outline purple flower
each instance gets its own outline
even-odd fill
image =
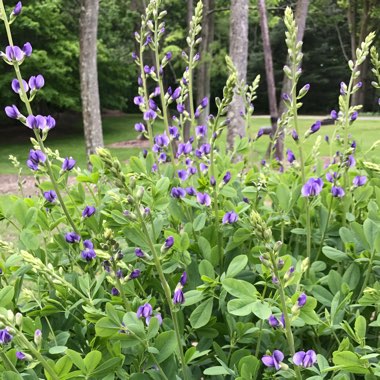
[[[38,90],[42,88],[44,86],[45,82],[44,77],[41,75],[36,75],[38,76],[34,76],[30,77],[29,82],[28,80],[29,88],[32,90]]]
[[[273,315],[272,315],[268,318],[268,322],[271,327],[275,328],[279,326],[280,324],[279,320]]]
[[[140,132],[138,133],[142,133],[146,131],[145,127],[143,123],[136,123],[134,127],[135,131]]]
[[[84,260],[89,261],[93,260],[96,256],[96,254],[93,248],[94,247],[92,242],[89,240],[85,240],[83,243],[85,249],[81,251],[81,256]]]
[[[178,170],[177,172],[178,176],[181,181],[185,181],[188,177],[188,174],[186,170],[180,169],[182,170]]]
[[[214,176],[211,176],[210,180],[210,184],[213,188],[216,184],[216,180]]]
[[[144,104],[144,98],[141,96],[138,96],[134,97],[134,103],[135,105],[140,106]]]
[[[57,197],[57,195],[55,191],[54,190],[50,190],[45,192],[44,191],[43,195],[46,200],[51,203],[54,203],[56,201]]]
[[[18,109],[15,105],[11,105],[13,106],[9,106],[5,107],[5,112],[8,117],[14,119],[18,119],[21,115],[20,111]]]
[[[199,138],[201,137],[205,137],[207,133],[207,126],[203,125],[199,125],[201,126],[196,126],[195,129],[196,136]]]
[[[288,93],[283,93],[282,96],[282,100],[285,102],[291,102],[291,99]]]
[[[189,176],[193,175],[197,173],[197,168],[194,166],[190,166],[189,168],[188,166],[187,172],[189,175]]]
[[[38,115],[37,116],[29,115],[26,119],[26,126],[31,129],[41,129],[41,130],[45,129],[46,125],[46,119],[44,116]]]
[[[167,155],[164,152],[160,153],[160,154],[158,158],[158,162],[161,163],[165,163],[167,160]]]
[[[132,51],[131,56],[134,61],[138,59],[138,57],[136,53],[137,52],[133,52]]]
[[[144,258],[145,257],[145,253],[143,252],[141,248],[136,248],[135,251],[135,255],[140,258]]]
[[[162,325],[163,320],[162,319],[161,313],[156,313],[156,314],[149,316],[146,318],[146,323],[148,327],[151,320],[153,317],[157,318],[158,321],[160,326],[161,325]]]
[[[115,276],[120,279],[122,279],[124,276],[123,270],[122,269],[118,269],[115,273]]]
[[[206,193],[202,193],[198,192],[197,195],[197,200],[201,205],[210,206],[211,204],[211,197]]]
[[[307,182],[302,188],[302,195],[306,197],[315,196],[319,194],[322,190],[323,185],[323,181],[319,178],[310,178]]]
[[[358,112],[356,111],[354,111],[350,117],[350,121],[352,122],[356,120],[358,116]]]
[[[355,176],[353,180],[353,184],[355,187],[359,187],[365,185],[365,184],[367,181],[367,177],[365,176]]]
[[[40,163],[44,163],[46,161],[46,157],[44,153],[42,151],[38,150],[30,150],[29,155],[27,162],[27,166],[31,169],[34,170],[38,170],[38,166]]]
[[[138,318],[145,317],[143,318],[147,318],[151,316],[153,312],[153,310],[152,306],[148,303],[147,303],[143,305],[138,307],[136,314]]]
[[[349,155],[348,160],[347,158],[346,165],[349,167],[354,167],[356,165],[356,161],[353,155]]]
[[[28,42],[24,44],[22,50],[27,57],[31,56],[32,52],[33,48],[32,50],[32,45]]]
[[[203,144],[202,144],[199,150],[200,150],[201,154],[207,155],[210,154],[211,150],[211,145],[207,143]]]
[[[206,173],[208,169],[208,166],[206,164],[202,163],[201,162],[200,166],[199,166],[202,173]]]
[[[174,244],[174,238],[173,236],[169,236],[165,241],[164,246],[165,249],[170,249]]]
[[[179,281],[182,286],[186,286],[185,285],[187,281],[187,275],[186,271],[184,271],[181,276],[180,281]]]
[[[17,93],[21,93],[21,88],[20,83],[18,79],[13,79],[11,83],[11,87],[13,91],[17,94]],[[27,92],[29,91],[29,87],[26,81],[24,80],[22,80],[24,90]]]
[[[309,350],[305,352],[303,351],[296,352],[293,357],[293,363],[298,366],[301,366],[307,368],[312,367],[317,361],[317,356],[314,350]]]
[[[281,367],[281,363],[284,358],[284,354],[280,351],[279,350],[275,350],[272,355],[264,355],[261,360],[262,360],[263,364],[268,367],[275,367],[276,370],[279,370]]]
[[[55,127],[56,125],[56,120],[50,115],[49,115],[45,117],[46,122],[46,126],[49,130]]]
[[[66,242],[70,243],[71,244],[75,243],[79,243],[81,239],[81,237],[75,232],[69,232],[65,234],[65,238]]]
[[[20,0],[15,6],[12,13],[16,16],[17,16],[21,13],[22,9],[22,4]]]
[[[287,149],[287,159],[289,163],[293,163],[296,159],[296,158],[293,152],[289,149]]]
[[[228,212],[224,215],[222,220],[223,224],[231,224],[235,223],[239,219],[238,214],[233,211],[229,211],[231,212]]]
[[[82,213],[82,217],[85,218],[91,217],[96,211],[96,208],[93,206],[86,206],[83,211]]]
[[[62,170],[65,171],[69,171],[73,169],[76,163],[76,159],[75,161],[72,157],[66,157],[63,162],[62,166]]]
[[[231,179],[231,172],[229,171],[227,171],[225,175],[224,175],[222,180],[224,184],[227,184]]]
[[[331,190],[332,196],[335,197],[342,198],[345,194],[345,192],[343,188],[338,186],[333,186]]]
[[[299,308],[303,307],[306,303],[307,299],[307,295],[304,293],[303,293],[298,297],[297,302],[297,304]]]
[[[340,85],[340,94],[342,95],[346,95],[347,86],[346,85],[344,82],[341,82]]]
[[[0,331],[0,344],[6,344],[10,342],[13,338],[13,336],[9,333],[7,329],[6,328],[1,330]]]
[[[324,139],[328,144],[329,142],[329,136],[327,135],[325,135]]]
[[[165,56],[165,57],[167,61],[171,60],[172,56],[172,51],[171,53],[170,51],[166,53]]]
[[[115,287],[114,286],[111,290],[112,297],[113,296],[119,296],[120,294],[119,290]]]
[[[332,110],[330,114],[331,119],[336,120],[338,119],[338,114],[336,110]]]
[[[179,130],[178,127],[174,126],[169,126],[169,134],[172,139],[176,139],[177,140],[180,136]]]
[[[26,356],[23,352],[19,351],[17,351],[16,354],[16,358],[19,360],[25,360]]]
[[[171,191],[171,195],[172,197],[180,199],[186,196],[186,190],[180,187],[173,187]]]
[[[208,99],[208,97],[206,97],[202,99],[200,105],[201,108],[206,108],[209,102]]]
[[[157,113],[153,110],[150,109],[144,113],[144,120],[148,121],[149,120],[155,120],[157,116]]]
[[[189,141],[186,143],[181,143],[178,145],[177,156],[178,157],[182,155],[186,155],[192,152],[192,145]]]
[[[257,139],[259,139],[262,135],[263,137],[264,131],[263,127],[262,129],[261,127],[258,131],[256,138]]]
[[[178,89],[177,87],[171,95],[171,99],[174,100],[178,99],[181,93],[181,89],[179,86]]]
[[[355,139],[353,142],[352,140],[351,146],[353,149],[357,149],[356,148],[357,145]]]
[[[183,104],[177,104],[177,110],[181,115],[185,110],[185,108]]]
[[[176,304],[182,304],[185,302],[185,298],[182,289],[182,285],[180,284],[178,284],[174,292],[173,299],[173,303]]]
[[[316,133],[320,128],[321,126],[321,121],[316,121],[310,128],[310,129],[309,133],[312,134]]]
[[[6,58],[10,61],[15,61],[19,62],[23,60],[25,56],[25,52],[22,50],[17,46],[7,46],[5,50],[5,54]]]
[[[186,190],[187,194],[191,196],[195,196],[196,194],[196,189],[193,187],[188,187],[184,190]]]
[[[167,135],[165,134],[161,134],[163,135],[159,135],[155,136],[155,144],[160,148],[167,147],[169,145],[170,141]]]
[[[156,111],[158,107],[157,106],[157,105],[153,99],[149,99],[148,104],[149,104],[149,108],[154,111]]]
[[[298,141],[299,139],[299,137],[297,132],[294,128],[292,131],[292,137],[294,141]]]
[[[138,278],[140,276],[141,272],[141,270],[137,269],[136,269],[132,271],[129,276],[129,279],[133,279],[131,280]]]

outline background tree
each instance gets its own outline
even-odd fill
[[[248,0],[232,0],[231,3],[230,26],[230,56],[237,70],[239,81],[246,81],[247,77],[248,47]],[[244,103],[242,98],[235,92],[234,97],[228,112],[228,117],[230,121],[227,134],[228,146],[232,149],[235,136],[243,136],[245,133],[244,120],[240,113],[244,111]]]
[[[80,76],[83,122],[87,156],[94,153],[97,147],[101,147],[104,145],[103,138],[100,108],[97,62],[97,38],[98,22],[99,0],[82,0],[81,6],[80,25]]]

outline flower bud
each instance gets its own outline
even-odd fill
[[[15,324],[20,327],[22,326],[23,319],[23,315],[22,314],[18,312],[17,314],[16,312],[15,319]]]
[[[38,330],[35,330],[34,337],[34,342],[38,347],[41,344],[42,340],[42,333],[40,329],[36,329]]]

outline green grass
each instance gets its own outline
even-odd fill
[[[84,167],[86,162],[83,133],[80,122],[75,123],[68,128],[58,122],[57,126],[50,134],[46,143],[50,148],[59,150],[62,157],[73,156],[77,161],[79,166]],[[28,136],[32,136],[31,132],[25,128],[21,129],[12,128],[12,131],[7,131],[5,127],[1,125],[2,137],[0,144],[0,174],[16,173],[8,158],[10,154],[16,156],[23,165],[26,160],[31,146]],[[137,135],[134,129],[134,124],[142,119],[139,114],[119,117],[106,117],[103,121],[104,138],[106,145],[117,142],[135,139]],[[359,119],[351,129],[352,136],[356,139],[359,151],[366,152],[376,140],[380,140],[380,119],[364,120]],[[333,135],[333,126],[323,126],[319,132],[309,138],[305,143],[306,152],[310,152],[313,147],[317,136]],[[118,156],[121,161],[125,161],[131,156],[139,153],[139,148],[124,149],[112,148],[112,153]],[[264,136],[255,144],[258,160],[263,156],[267,147],[268,137]],[[269,119],[262,117],[254,117],[252,130],[257,131],[259,127],[269,125]],[[300,128],[303,134],[312,124],[313,120],[300,117]],[[366,155],[365,159],[379,162],[379,151],[375,150]],[[330,147],[323,139],[321,146],[321,156],[328,156]],[[293,150],[297,157],[297,148],[291,138],[286,136],[286,146]],[[24,173],[29,173],[29,169],[25,165]],[[155,128],[162,129],[162,123]]]

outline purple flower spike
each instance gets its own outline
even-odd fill
[[[187,273],[188,272],[184,271],[181,276],[180,281],[179,281],[182,286],[186,286],[185,285],[187,281]]]
[[[24,51],[22,50],[17,46],[7,46],[5,51],[5,55],[8,60],[11,61],[15,61],[19,62],[23,60],[25,56],[26,55]]]
[[[23,352],[19,351],[17,351],[16,354],[16,358],[19,360],[25,360],[26,356]]]
[[[38,90],[42,88],[45,84],[45,81],[43,76],[41,75],[36,75],[38,76],[33,76],[29,79],[28,83],[31,90]]]
[[[343,188],[338,186],[333,186],[331,190],[332,196],[335,197],[342,198],[345,194],[345,192]]]
[[[15,6],[12,13],[16,16],[17,16],[21,13],[22,9],[22,4],[20,0]]]
[[[293,163],[296,159],[296,158],[293,152],[289,149],[287,151],[287,159],[289,163]]]
[[[151,316],[153,312],[153,310],[152,306],[148,303],[147,303],[143,305],[138,307],[136,314],[138,318],[145,317],[143,318],[147,318]]]
[[[9,106],[5,107],[5,112],[8,117],[14,119],[18,119],[21,115],[20,111],[18,109],[15,105],[11,105],[13,106]]]
[[[307,182],[302,188],[302,195],[306,197],[316,196],[322,191],[323,185],[323,181],[319,178],[310,178]]]
[[[7,329],[3,329],[1,330],[0,331],[0,344],[6,344],[10,342],[13,338],[13,336],[9,333]]]
[[[284,358],[284,354],[280,351],[279,350],[275,350],[272,355],[264,355],[261,360],[262,360],[263,364],[268,367],[273,367],[277,370],[279,370],[281,367],[281,363]]]
[[[42,151],[36,150],[30,150],[29,154],[29,158],[27,161],[27,166],[31,169],[35,171],[39,169],[38,165],[41,163],[43,163],[46,161],[46,157],[44,153]]]
[[[353,180],[353,184],[355,187],[359,187],[365,185],[365,184],[367,181],[367,177],[365,176],[355,176]]]
[[[40,115],[35,116],[31,115],[29,115],[26,119],[26,126],[31,129],[39,129],[43,130],[46,126],[47,122],[45,117]]]
[[[198,192],[197,195],[197,200],[201,205],[210,206],[211,204],[211,197],[206,193],[202,193]]]
[[[314,134],[315,133],[320,129],[321,125],[321,121],[317,121],[311,126],[310,130],[310,134]]]
[[[307,300],[307,295],[304,293],[303,293],[298,297],[297,302],[297,304],[299,308],[303,307],[306,304]]]
[[[72,157],[66,157],[62,165],[62,170],[65,171],[69,171],[73,169],[76,163],[76,159],[75,161]]]
[[[173,187],[171,191],[171,196],[178,199],[184,198],[186,195],[186,190],[180,187]]]
[[[309,350],[305,352],[303,351],[296,352],[293,357],[293,361],[295,365],[305,367],[303,368],[308,368],[313,366],[317,361],[317,356],[314,350]]]
[[[81,238],[77,233],[73,232],[70,232],[65,234],[65,238],[66,242],[71,243],[69,244],[79,243],[81,239]]]
[[[11,83],[12,90],[17,94],[17,93],[21,93],[21,89],[20,82],[19,83],[18,79],[13,79]],[[27,92],[29,91],[29,87],[26,81],[24,80],[22,80],[23,85],[25,92]]]
[[[173,299],[173,303],[176,304],[182,304],[185,302],[185,298],[182,290],[182,286],[180,283],[176,288],[174,292]]]
[[[92,242],[89,240],[85,240],[83,243],[85,249],[81,251],[81,256],[84,260],[89,261],[93,260],[96,256],[96,254],[93,248],[94,247]]]
[[[222,222],[224,224],[232,224],[238,221],[239,217],[238,216],[234,211],[229,211],[231,212],[227,212],[223,217]]]
[[[57,195],[55,191],[53,190],[49,190],[51,191],[47,191],[43,193],[44,198],[48,201],[48,202],[53,203],[56,201],[57,197]]]
[[[96,208],[93,206],[86,206],[82,213],[82,217],[85,218],[91,217],[96,211]]]
[[[32,45],[28,42],[26,43],[25,43],[22,49],[22,50],[27,57],[31,56],[33,49],[32,50]]]

